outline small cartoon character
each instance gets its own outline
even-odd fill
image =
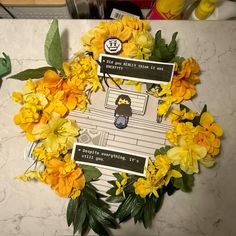
[[[118,96],[115,103],[117,106],[114,116],[115,116],[115,120],[114,124],[117,128],[122,129],[126,128],[129,120],[129,117],[132,116],[131,100],[129,96],[127,95],[122,94]]]

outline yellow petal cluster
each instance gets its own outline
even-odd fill
[[[82,38],[82,43],[85,49],[86,50],[92,52],[94,59],[98,59],[100,53],[104,53],[104,42],[109,38],[114,37],[119,39],[122,43],[122,51],[118,55],[120,56],[138,58],[142,58],[148,59],[151,53],[151,50],[153,46],[153,39],[152,35],[147,31],[151,30],[147,21],[138,19],[128,16],[124,16],[121,21],[114,20],[114,21],[101,22],[98,26],[87,32]]]
[[[117,179],[116,181],[116,183],[115,181],[117,187],[116,194],[116,195],[120,195],[122,193],[124,196],[125,198],[124,192],[124,188],[127,183],[128,177],[126,174],[127,173],[121,172],[120,174],[122,178],[121,182],[120,183]]]
[[[195,85],[200,82],[199,73],[200,73],[200,69],[199,65],[196,60],[192,58],[188,58],[182,62],[182,64],[181,68],[177,68],[171,82],[165,85],[161,84],[160,85],[161,88],[159,92],[154,90],[150,92],[156,96],[162,97],[162,101],[163,101],[159,106],[156,112],[160,115],[166,115],[170,108],[173,103],[181,103],[182,101],[191,99],[196,93],[196,89]]]
[[[38,124],[47,124],[55,112],[60,115],[58,116],[64,117],[71,111],[77,108],[83,111],[87,109],[87,104],[89,103],[87,90],[91,92],[95,92],[99,89],[102,89],[102,86],[97,75],[97,63],[89,56],[85,56],[84,54],[80,53],[68,63],[64,63],[64,68],[66,75],[66,79],[54,71],[50,70],[46,71],[42,79],[36,81],[28,80],[22,90],[22,92],[13,92],[12,97],[14,101],[23,104],[18,113],[14,118],[15,124],[20,126],[22,130],[26,133],[26,137],[31,141],[35,141],[36,137],[32,133],[34,126]]]
[[[34,126],[32,133],[36,140],[41,140],[47,152],[57,152],[57,150],[62,150],[63,148],[70,149],[71,149],[73,145],[76,141],[76,136],[80,135],[79,134],[79,128],[76,122],[68,119],[57,117],[52,117],[47,124],[38,124]]]
[[[154,162],[153,162],[149,160],[149,163],[148,168],[146,171],[146,178],[139,178],[133,185],[135,189],[135,193],[143,198],[144,198],[148,195],[151,196],[152,194],[156,197],[158,197],[158,189],[161,189],[163,185],[167,186],[171,178],[178,178],[182,177],[181,173],[171,168],[172,161],[171,160],[167,155],[157,155]]]
[[[205,167],[211,167],[215,162],[215,156],[219,154],[220,150],[220,138],[223,134],[223,131],[219,124],[215,123],[213,117],[209,112],[205,112],[201,115],[199,125],[194,126],[192,122],[191,122],[195,117],[199,117],[200,115],[191,111],[186,112],[186,108],[182,110],[173,110],[170,115],[171,122],[174,126],[174,128],[167,131],[166,136],[171,143],[178,146],[174,149],[179,155],[180,160],[177,161],[181,162],[185,161],[185,165],[182,165],[184,171],[188,171],[189,174],[191,171],[186,167],[188,162],[194,163],[194,168],[192,165],[192,172],[197,173],[198,172],[197,163],[199,160]],[[206,155],[199,159],[195,157],[194,162],[187,154],[183,157],[184,150],[187,149],[187,146],[192,147],[204,147],[206,151]],[[179,147],[180,143],[180,139],[185,144]],[[174,158],[178,158],[176,152]]]
[[[198,165],[198,161],[206,157],[207,153],[207,149],[204,147],[200,145],[196,144],[187,144],[184,140],[182,136],[178,141],[177,145],[179,146],[175,147],[174,147],[167,152],[167,156],[173,161],[173,165],[180,165],[180,167],[185,173],[189,174],[198,173],[199,171]]]
[[[69,155],[64,158],[64,160],[52,159],[47,162],[46,168],[44,172],[42,174],[43,178],[43,182],[50,185],[53,190],[55,190],[58,195],[62,197],[70,197],[74,199],[75,198],[79,196],[82,189],[84,188],[85,184],[85,178],[81,169],[74,163],[75,162],[70,160],[70,156]]]
[[[196,94],[196,90],[195,85],[200,82],[199,73],[200,73],[200,69],[199,65],[195,59],[191,58],[187,59],[188,60],[183,61],[181,70],[178,70],[177,74],[173,77],[171,88],[171,92],[172,96],[176,98],[176,103],[180,103],[184,100],[188,100]]]
[[[176,125],[180,122],[179,121],[187,120],[192,121],[198,114],[198,113],[191,111],[193,110],[186,111],[185,107],[184,109],[180,110],[176,109],[173,109],[169,115],[169,119],[171,123],[171,124]]]

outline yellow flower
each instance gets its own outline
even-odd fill
[[[93,58],[89,56],[85,56],[84,53],[79,52],[72,61],[63,64],[63,65],[67,78],[63,85],[64,96],[63,101],[64,103],[70,111],[78,108],[83,111],[86,110],[89,101],[87,97],[85,89],[91,90],[95,93],[98,89],[102,89],[102,85],[97,74],[97,63],[93,59]]]
[[[116,21],[101,22],[99,25],[88,32],[82,37],[82,43],[84,46],[85,50],[93,52],[94,60],[98,59],[100,53],[104,53],[104,42],[109,38],[114,37],[119,39],[122,43],[122,51],[118,54],[119,56],[141,58],[149,58],[151,53],[151,49],[153,44],[153,38],[150,33],[146,31],[150,29],[148,22],[144,20],[140,20],[129,16],[124,16],[121,21],[114,20]]]
[[[65,91],[61,90],[52,95],[48,96],[49,104],[44,110],[46,112],[50,114],[54,112],[59,113],[61,117],[65,116],[68,111],[68,109],[64,103],[64,92]]]
[[[174,103],[176,99],[175,98],[171,96],[166,96],[168,97],[163,97],[162,100],[163,102],[159,104],[158,105],[157,111],[158,115],[163,116],[161,115],[166,115],[170,108],[173,103],[173,101]]]
[[[78,136],[79,132],[79,128],[76,122],[68,119],[60,118],[56,117],[52,117],[51,120],[49,120],[48,124],[39,124],[34,127],[32,132],[36,140],[42,140],[43,145],[44,145],[47,152],[55,152],[59,149],[63,148],[64,147],[68,149],[72,148],[74,142],[76,142],[76,136]]]
[[[176,103],[179,103],[183,101],[184,100],[188,100],[196,94],[196,89],[194,85],[185,80],[185,77],[182,77],[182,75],[176,75],[178,76],[174,76],[173,80],[172,80],[171,93],[176,99]]]
[[[119,39],[123,44],[123,49],[125,46],[125,44],[127,44],[132,35],[132,29],[127,27],[124,27],[123,23],[120,21],[110,21],[108,22],[101,22],[99,25],[88,32],[83,36],[81,41],[84,46],[85,50],[93,52],[93,56],[95,60],[97,60],[99,56],[100,53],[104,53],[104,44],[105,40],[111,37],[115,37]],[[127,53],[123,50],[120,55],[121,56],[127,56]]]
[[[126,44],[130,46],[126,50],[128,53],[128,57],[148,60],[151,55],[154,42],[154,39],[151,34],[147,31],[143,31],[141,32],[137,32],[132,35],[134,35],[129,42],[131,44]]]
[[[33,156],[37,158],[37,160],[42,162],[45,163],[49,160],[54,158],[58,158],[59,159],[61,153],[60,150],[56,150],[56,152],[48,152],[46,151],[44,146],[42,145],[40,146],[35,147],[32,153]]]
[[[158,196],[158,191],[157,193],[158,186],[153,186],[150,181],[148,181],[143,178],[139,178],[133,185],[135,189],[135,194],[139,195],[143,198],[144,198],[149,194],[150,197],[153,193],[157,198]]]
[[[198,75],[200,71],[200,69],[199,65],[195,59],[191,57],[186,60],[184,60],[182,64],[182,68],[180,72],[181,75],[187,79],[190,83],[195,84],[200,82],[200,79]]]
[[[85,184],[85,178],[82,171],[74,162],[69,160],[69,156],[65,156],[65,161],[63,161],[56,159],[52,159],[48,161],[46,165],[46,169],[43,175],[44,181],[46,183],[50,185],[52,189],[54,189],[59,196],[64,197],[72,197],[73,199],[79,196],[80,195],[80,191],[84,188]]]
[[[116,195],[120,195],[122,192],[124,196],[124,187],[127,183],[128,177],[126,174],[127,173],[121,172],[120,174],[122,177],[123,178],[121,182],[120,183],[117,179],[115,182],[117,186]]]
[[[186,122],[184,123],[177,123],[177,124],[173,129],[169,130],[166,132],[166,136],[171,143],[173,144],[177,144],[177,140],[179,136],[182,136],[183,138],[188,144],[193,143],[194,137],[195,139],[196,129],[191,122]]]
[[[23,103],[23,94],[19,92],[13,92],[12,95],[12,100],[18,103]]]
[[[158,174],[164,177],[165,179],[165,186],[167,186],[169,182],[172,177],[177,178],[178,178],[182,177],[181,173],[176,170],[170,168],[172,163],[171,159],[169,159],[167,155],[157,155],[154,162],[155,165],[158,170]]]
[[[171,83],[170,82],[166,84],[160,83],[160,87],[161,89],[159,93],[158,91],[158,96],[160,96],[160,97],[164,95],[169,96],[171,95]]]
[[[45,89],[49,89],[50,90],[50,94],[54,94],[62,88],[63,84],[63,78],[60,77],[55,71],[51,70],[47,70],[44,74],[44,76],[42,80],[37,81],[37,86],[41,86]]]
[[[42,179],[41,172],[34,170],[28,170],[27,172],[21,175],[16,176],[15,179],[19,179],[25,182],[33,180],[37,180],[42,181]]]
[[[173,95],[176,99],[176,103],[180,103],[184,100],[188,100],[189,99],[196,94],[196,90],[195,85],[196,83],[200,82],[199,76],[198,75],[200,71],[200,69],[198,63],[192,58],[190,58],[182,62],[182,67],[181,71],[178,71],[177,75],[174,76],[172,82],[171,91],[172,97]]]
[[[197,144],[187,144],[184,140],[182,136],[178,141],[178,146],[172,148],[167,152],[167,156],[172,160],[174,166],[175,165],[180,165],[180,167],[185,173],[190,174],[197,173],[199,172],[198,165],[198,161],[202,159],[206,156],[207,152],[206,148]]]
[[[172,110],[169,116],[169,117],[171,124],[175,125],[175,126],[177,125],[179,121],[187,119],[188,120],[192,120],[199,114],[189,110],[187,113],[186,109],[179,110],[175,109],[176,110]]]
[[[216,137],[217,136],[213,133],[204,129],[203,127],[199,126],[197,126],[196,129],[196,134],[194,138],[194,142],[205,147],[207,150],[208,154],[212,155],[210,156],[215,156],[219,154],[220,148],[220,139]]]
[[[223,131],[219,124],[215,123],[214,120],[213,116],[209,113],[208,112],[204,112],[201,116],[200,121],[200,125],[206,129],[208,131],[212,132],[217,137],[221,137],[223,135]]]
[[[170,168],[171,162],[171,160],[165,155],[157,155],[155,158],[154,164],[159,171],[160,174],[164,177],[166,175]]]
[[[172,129],[171,129],[166,132],[166,137],[169,141],[171,144],[177,144],[177,140],[178,136],[175,129],[176,128]]]
[[[172,177],[175,178],[181,178],[182,176],[182,175],[179,171],[172,169],[170,170],[169,170],[165,179],[165,186],[167,186],[169,182]]]
[[[122,20],[122,22],[124,26],[133,29],[131,30],[139,31],[150,30],[150,27],[148,21],[144,20],[141,20],[137,18],[130,16],[123,16],[121,22]]]
[[[22,90],[23,94],[27,94],[26,95],[31,93],[35,93],[36,91],[37,84],[35,83],[30,79],[28,80],[27,80],[25,85]]]
[[[207,155],[205,155],[207,156],[199,161],[204,165],[204,166],[209,168],[212,167],[215,163],[215,158],[211,157],[213,156]]]

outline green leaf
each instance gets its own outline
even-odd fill
[[[78,208],[77,207],[77,211],[76,211],[73,223],[74,227],[74,235],[78,230],[79,229],[81,233],[82,229],[82,226],[85,220],[86,216],[88,210],[87,209],[86,201],[82,201]]]
[[[192,122],[194,126],[198,126],[200,124],[200,120],[203,113],[206,112],[207,112],[207,105],[205,104],[200,114],[200,115],[195,117]]]
[[[167,194],[170,196],[174,194],[174,193],[177,189],[178,188],[174,187],[173,183],[170,181],[166,187]]]
[[[88,235],[87,234],[90,228],[89,225],[89,218],[87,215],[82,226],[81,235],[82,236]]]
[[[30,79],[38,79],[43,77],[45,72],[48,70],[54,70],[55,72],[55,69],[51,67],[39,67],[41,68],[32,69],[28,69],[14,75],[10,75],[12,76],[8,77],[8,79],[10,78],[19,80],[24,81]]]
[[[179,69],[181,70],[182,66],[182,64],[185,59],[184,57],[177,56],[175,57],[169,62],[173,63],[177,63]]]
[[[164,201],[164,191],[163,193],[159,193],[159,198],[154,198],[155,202],[155,213],[156,213],[160,210],[162,205]]]
[[[116,196],[116,192],[117,188],[113,187],[114,188],[109,189],[106,193],[113,196]]]
[[[69,227],[73,221],[75,213],[77,206],[77,200],[70,199],[70,200],[67,207],[67,223]]]
[[[156,32],[155,38],[155,42],[150,60],[157,61],[166,62],[170,62],[175,56],[177,45],[176,38],[178,33],[176,32],[172,35],[172,39],[169,45],[164,42],[166,41],[162,38],[161,34],[161,30],[160,30]]]
[[[205,104],[201,112],[200,116],[205,112],[207,112],[207,105]]]
[[[97,200],[98,198],[95,190],[87,186],[85,186],[85,189],[84,187],[82,194],[83,192],[83,196],[87,201],[96,203],[98,204]]]
[[[121,182],[123,179],[123,177],[118,173],[113,173],[113,174],[118,181]]]
[[[134,194],[130,194],[123,202],[119,207],[116,212],[115,215],[120,221],[120,222],[125,221],[123,220],[130,216],[131,214],[131,212],[136,203],[136,199],[138,196]]]
[[[135,224],[137,221],[142,222],[143,220],[143,215],[144,207],[142,207],[138,213],[134,216],[134,220]]]
[[[99,235],[104,236],[109,236],[109,234],[105,228],[95,219],[93,215],[90,215],[89,218],[89,225],[93,230],[93,231]]]
[[[61,43],[58,25],[58,21],[57,19],[53,19],[53,22],[52,22],[46,37],[44,49],[45,51],[45,57],[48,64],[55,68],[59,71],[64,74],[63,68],[62,65],[63,64],[62,55]]]
[[[172,180],[171,180],[175,188],[180,189],[185,192],[189,192],[193,190],[192,189],[194,182],[194,177],[193,175],[189,175],[182,171],[181,170],[182,177],[180,178],[172,178]]]
[[[145,198],[147,199],[147,203],[145,205],[143,213],[143,223],[145,228],[148,228],[151,224],[153,216],[153,206],[151,202],[152,201],[151,198]]]
[[[80,164],[81,169],[82,168],[86,181],[87,182],[94,181],[98,179],[102,174],[96,167]]]
[[[122,202],[125,198],[121,195],[122,196],[110,196],[105,200],[108,202],[114,203],[118,203]]]
[[[134,216],[138,215],[142,208],[144,208],[145,203],[145,199],[138,196],[136,199],[136,203],[133,208],[131,213],[131,217],[136,217]]]
[[[146,87],[147,91],[151,90],[151,88],[156,84],[146,83]]]
[[[167,145],[167,146],[159,148],[161,149],[156,149],[154,155],[154,156],[161,155],[165,155],[169,149],[173,148],[172,147]]]
[[[182,104],[180,104],[180,109],[181,111],[185,109],[187,113],[188,112],[191,110],[188,108],[188,107]]]
[[[112,180],[107,182],[117,188],[116,181]]]
[[[127,181],[127,183],[124,187],[124,192],[129,194],[134,193],[134,188],[133,183],[136,182],[139,177],[139,176],[132,175],[134,176],[130,176],[130,177]]]
[[[100,223],[106,228],[111,228],[115,229],[117,224],[116,223],[115,219],[113,215],[108,209],[96,206],[95,204],[90,204],[89,206],[90,214],[92,214],[96,220]]]

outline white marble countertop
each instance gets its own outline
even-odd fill
[[[200,110],[206,102],[209,110],[224,129],[224,138],[222,142],[222,151],[216,166],[211,169],[201,169],[201,174],[195,176],[195,185],[191,193],[177,192],[171,197],[166,196],[164,203],[153,224],[151,229],[145,230],[140,224],[134,225],[132,220],[122,225],[121,229],[115,231],[114,235],[132,235],[141,236],[145,235],[168,236],[198,236],[202,235],[207,236],[236,235],[236,226],[235,222],[236,216],[236,170],[236,147],[235,143],[236,121],[236,21],[206,22],[174,21],[152,21],[151,25],[153,30],[162,29],[164,38],[170,39],[173,32],[178,31],[179,49],[178,54],[187,57],[192,56],[198,60],[202,70],[201,83],[197,86],[198,94],[192,101]],[[11,101],[10,96],[14,90],[20,90],[24,83],[19,81],[9,80],[4,79],[0,91],[0,231],[0,235],[7,236],[17,235],[21,236],[40,235],[50,236],[55,235],[72,235],[72,228],[67,227],[65,216],[67,200],[57,197],[53,191],[47,186],[39,183],[25,183],[15,180],[14,176],[20,174],[28,167],[29,163],[23,159],[24,152],[27,142],[24,136],[20,132],[19,128],[13,124],[13,117],[17,112],[19,107]],[[10,55],[12,62],[12,74],[24,69],[45,66],[44,53],[44,40],[50,24],[48,20],[0,20],[0,51]],[[70,58],[74,52],[80,48],[80,38],[82,34],[97,24],[97,21],[60,20],[59,24],[63,42],[63,51],[66,58]]]

